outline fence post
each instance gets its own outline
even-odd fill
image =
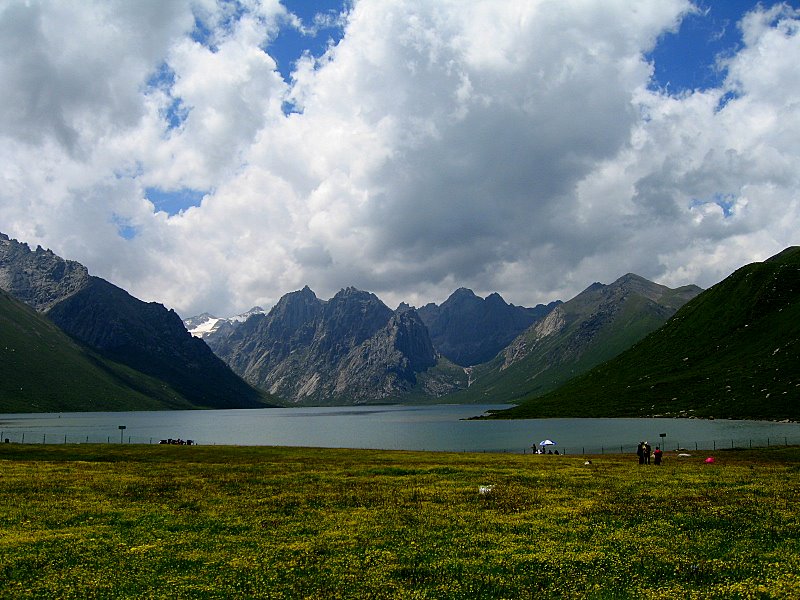
[[[67,444],[67,436],[65,433],[64,440],[64,444]]]
[[[43,445],[46,444],[46,434],[43,434]]]
[[[23,430],[22,435],[22,442],[20,442],[24,444],[25,437],[25,433]]]

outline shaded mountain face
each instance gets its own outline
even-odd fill
[[[685,304],[668,322],[625,352],[543,397],[529,399],[510,412],[509,416],[531,417],[654,416],[686,416],[800,420],[800,248],[792,247],[764,262],[747,265]]]
[[[234,370],[251,383],[285,400],[301,404],[337,404],[380,402],[401,397],[417,384],[417,374],[436,365],[436,357],[425,326],[414,309],[391,310],[373,294],[352,288],[343,289],[328,301],[319,300],[309,287],[283,296],[268,314],[252,316],[237,328],[209,338],[209,344]]]
[[[493,293],[484,299],[465,288],[459,288],[440,307],[432,303],[424,306],[418,310],[420,317],[428,328],[432,342],[437,351],[458,365],[466,367],[489,361],[519,334],[534,323],[540,320],[560,302],[528,308],[507,304],[499,294]]]
[[[473,385],[463,394],[473,400],[511,401],[527,395],[539,395],[554,389],[569,379],[617,355],[663,324],[684,304],[702,290],[694,285],[671,289],[632,274],[628,274],[609,285],[594,283],[576,297],[554,308],[547,316],[524,331],[493,360],[476,368],[473,373]]]
[[[176,409],[193,407],[182,396],[160,381],[108,360],[70,337],[43,315],[0,289],[0,409],[0,413],[42,412],[151,409],[167,408]]]
[[[51,252],[42,250],[31,251],[28,246],[2,236],[0,240],[0,279],[8,292],[40,311],[74,339],[91,348],[104,357],[161,380],[196,407],[223,408],[240,408],[265,406],[263,395],[236,376],[202,341],[191,336],[176,313],[157,303],[145,303],[106,281],[89,275],[85,268],[77,263],[63,260]]]

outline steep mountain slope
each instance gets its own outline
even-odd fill
[[[571,381],[551,394],[527,401],[501,415],[507,417],[582,416],[625,416],[686,415],[741,418],[800,419],[800,248],[792,247],[766,261],[745,266],[686,304],[662,327],[616,358]]]
[[[0,290],[0,413],[100,410],[122,410],[172,408],[192,408],[182,396],[161,382],[103,358],[72,339],[51,322],[28,306],[11,297],[7,292]]]
[[[571,300],[555,307],[544,319],[527,329],[491,361],[472,370],[472,383],[469,389],[456,395],[455,401],[493,402],[513,401],[527,395],[540,395],[552,390],[569,379],[617,355],[660,326],[682,305],[702,291],[694,285],[673,290],[628,273],[610,285],[595,283]]]
[[[420,389],[427,382],[441,394],[454,388],[441,383],[445,375],[417,378],[436,364],[436,357],[425,326],[414,309],[403,308],[393,311],[372,294],[352,288],[343,289],[328,301],[319,300],[309,287],[284,296],[267,315],[254,315],[239,327],[208,339],[214,351],[247,381],[285,400],[301,404],[365,403],[395,400]]]
[[[440,306],[430,303],[417,310],[428,329],[435,349],[456,364],[466,367],[490,360],[519,334],[535,322],[541,319],[559,303],[540,305],[534,308],[519,307],[508,303],[498,294],[494,293],[483,299],[476,295],[469,289],[459,288]]]
[[[36,308],[73,338],[88,346],[104,357],[161,380],[194,407],[215,408],[244,408],[265,406],[266,397],[239,378],[200,340],[192,337],[186,330],[177,314],[156,303],[145,303],[106,281],[89,275],[80,264],[62,259],[51,252],[38,248],[33,252],[26,246],[4,236],[0,238],[0,281],[12,295]]]

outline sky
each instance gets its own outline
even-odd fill
[[[595,281],[610,283],[629,271],[671,287],[690,284],[710,287],[744,264],[765,259],[800,239],[800,0],[782,3],[727,0],[332,0],[137,0],[6,0],[0,4],[0,232],[74,260],[145,301],[159,301],[185,317],[205,312],[227,317],[257,305],[268,308],[284,294],[308,285],[324,300],[348,285],[371,291],[390,306],[444,301],[457,287],[468,287],[483,296],[495,291],[514,304],[527,306],[571,298]]]

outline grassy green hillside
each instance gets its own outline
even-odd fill
[[[767,261],[746,266],[688,303],[664,326],[618,357],[569,382],[554,392],[539,398],[529,398],[517,407],[500,413],[501,417],[606,416],[682,415],[800,420],[800,248],[792,247]]]
[[[526,397],[539,396],[555,389],[566,381],[619,354],[665,323],[668,318],[690,298],[696,296],[700,289],[693,285],[673,290],[630,274],[609,285],[595,284],[571,300],[558,307],[543,321],[524,332],[504,351],[488,363],[474,367],[472,374],[473,383],[469,388],[452,396],[452,401],[469,402],[514,402]]]
[[[142,375],[130,369],[103,359],[76,343],[53,324],[30,308],[0,289],[0,412],[51,412],[60,411],[158,409],[171,408],[191,408],[190,404],[179,395],[159,381]]]

